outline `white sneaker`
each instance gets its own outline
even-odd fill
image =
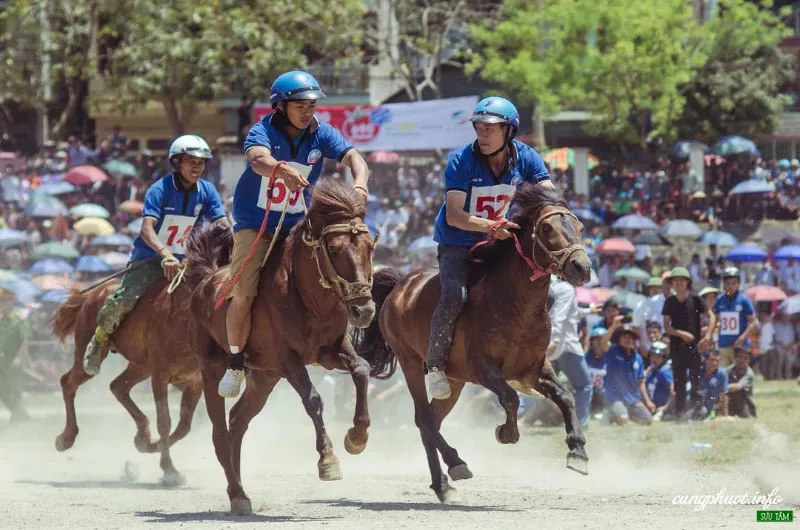
[[[228,368],[219,383],[218,388],[218,393],[221,397],[228,398],[233,398],[239,395],[241,383],[244,380],[245,374],[244,370],[235,370]]]
[[[85,355],[83,361],[83,368],[86,374],[93,376],[98,374],[100,370],[102,362],[102,351],[103,345],[98,340],[96,336],[93,336],[89,344],[86,349]]]
[[[445,372],[435,369],[431,369],[425,377],[428,391],[432,398],[441,400],[449,398],[451,394],[450,385]]]

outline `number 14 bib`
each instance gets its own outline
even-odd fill
[[[517,187],[507,184],[499,184],[494,186],[482,187],[473,187],[471,191],[469,210],[469,214],[488,219],[497,219],[504,218],[509,208],[511,200]]]
[[[270,211],[282,212],[286,201],[290,202],[286,208],[287,214],[294,214],[303,213],[303,205],[300,199],[300,194],[302,190],[292,192],[288,188],[283,179],[279,178],[275,182],[272,191],[272,195],[270,203]],[[262,177],[259,191],[257,204],[259,208],[266,209],[266,198],[269,179],[265,177]],[[312,169],[312,166],[303,165],[296,162],[288,162],[287,165],[295,169],[307,179]]]
[[[185,243],[198,217],[194,217],[169,214],[165,216],[157,235],[159,239],[172,254],[185,255]]]

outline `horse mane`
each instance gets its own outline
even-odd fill
[[[366,214],[366,206],[362,195],[353,188],[337,179],[327,178],[318,182],[313,188],[310,208],[307,215],[312,227],[318,227],[343,222],[355,218],[364,218]]]
[[[229,264],[233,245],[233,233],[230,227],[225,225],[207,223],[200,226],[196,226],[191,232],[186,244],[187,266],[185,280],[191,285],[196,285],[205,278],[210,276],[219,268]]]
[[[511,221],[522,227],[516,233],[524,231],[527,225],[534,222],[538,217],[541,210],[547,206],[554,206],[568,208],[568,204],[561,191],[556,188],[547,187],[532,183],[525,183],[517,189],[512,200],[510,211],[512,212]],[[505,261],[505,254],[514,248],[514,239],[492,240],[472,251],[472,257],[486,264],[498,261]]]

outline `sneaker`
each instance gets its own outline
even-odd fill
[[[94,376],[98,374],[100,370],[103,358],[102,357],[103,344],[98,340],[97,336],[93,336],[87,348],[83,361],[83,368],[86,373],[91,376]]]
[[[233,398],[239,395],[241,383],[244,380],[245,374],[244,370],[236,370],[228,368],[219,383],[218,388],[218,393],[221,397],[228,398]]]
[[[441,371],[438,369],[431,369],[425,377],[428,392],[433,399],[446,399],[450,397],[451,393],[450,385],[445,372]]]

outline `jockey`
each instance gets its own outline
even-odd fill
[[[219,383],[218,392],[223,397],[237,397],[244,375],[244,351],[251,329],[251,308],[257,293],[260,269],[284,209],[286,214],[279,236],[285,236],[304,216],[304,201],[299,200],[302,189],[318,180],[322,171],[324,158],[335,160],[352,169],[355,189],[367,197],[368,168],[366,162],[338,131],[326,123],[320,123],[314,115],[317,101],[326,97],[315,78],[303,71],[290,71],[279,76],[271,86],[270,103],[275,112],[265,117],[251,128],[243,146],[247,163],[235,189],[233,200],[234,242],[229,281],[235,281],[226,318],[229,349],[228,368]],[[265,215],[269,177],[278,177],[272,189],[266,230],[248,260]],[[310,202],[310,191],[303,190],[305,203]]]
[[[146,192],[141,231],[135,241],[127,271],[115,293],[109,298],[98,314],[98,325],[88,346],[84,360],[84,370],[88,375],[98,374],[103,359],[102,354],[110,336],[119,326],[127,314],[131,312],[152,283],[163,277],[171,281],[181,269],[181,261],[185,252],[185,243],[198,218],[227,225],[226,213],[218,192],[210,182],[200,179],[212,154],[207,143],[197,135],[185,135],[174,140],[167,155],[175,171],[154,183]]]
[[[479,101],[471,117],[478,140],[451,154],[445,172],[446,198],[436,218],[434,239],[438,242],[439,277],[441,285],[440,301],[432,317],[426,368],[426,383],[433,399],[447,399],[451,394],[445,371],[452,341],[456,320],[467,300],[467,285],[471,264],[469,258],[469,249],[489,235],[497,240],[512,237],[511,229],[520,227],[510,222],[497,226],[496,221],[505,218],[517,186],[523,182],[539,183],[552,187],[549,174],[541,158],[535,150],[514,138],[519,128],[519,114],[512,102],[500,97],[489,97]]]

